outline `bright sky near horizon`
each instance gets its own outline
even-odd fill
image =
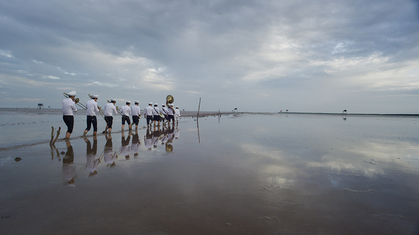
[[[240,111],[260,111],[275,112],[280,110],[318,112],[340,112],[345,109],[350,113],[419,113],[419,9],[417,0],[316,0],[209,0],[205,1],[185,0],[120,0],[116,1],[82,0],[63,1],[51,0],[0,0],[0,107],[35,107],[39,103],[59,109],[63,98],[62,93],[74,90],[84,103],[88,100],[87,94],[99,94],[99,105],[104,106],[106,99],[118,99],[117,105],[122,105],[125,100],[139,100],[143,108],[150,101],[162,104],[169,93],[175,97],[175,104],[186,110],[196,110],[202,96],[201,110],[216,111],[228,111],[236,108]]]

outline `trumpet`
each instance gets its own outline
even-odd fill
[[[79,102],[79,98],[75,98],[74,101],[79,107],[85,110],[88,108],[83,104]],[[67,93],[63,93],[64,97],[69,98],[69,95]]]

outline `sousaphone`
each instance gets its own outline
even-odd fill
[[[174,113],[174,109],[170,106],[168,105],[171,104],[174,102],[174,97],[171,95],[167,95],[166,100],[166,106],[171,109],[172,109]]]

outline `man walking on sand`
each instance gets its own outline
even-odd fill
[[[176,126],[178,123],[178,121],[181,115],[180,114],[179,106],[176,106],[175,113],[175,118]]]
[[[131,112],[131,108],[129,107],[130,103],[130,101],[127,101],[125,106],[123,106],[120,108],[120,112],[122,116],[122,126],[121,128],[123,132],[124,128],[125,122],[127,122],[129,127],[129,130],[131,130],[131,124],[130,120]]]
[[[162,107],[161,112],[164,116],[163,121],[163,125],[166,123],[164,122],[168,120],[168,110],[166,106],[164,105],[166,104],[162,104]]]
[[[147,124],[147,126],[150,125],[153,120],[153,106],[152,108],[153,103],[151,102],[149,102],[149,106],[146,107],[144,111],[145,113]]]
[[[104,112],[105,120],[107,124],[106,130],[104,132],[108,131],[110,133],[112,129],[113,119],[113,114],[117,114],[117,111],[115,105],[116,104],[116,100],[112,99],[111,98],[111,102],[106,104]]]
[[[87,110],[86,111],[87,117],[86,121],[87,123],[87,127],[84,132],[83,136],[85,136],[91,128],[92,124],[93,124],[94,131],[93,134],[96,135],[97,135],[97,120],[96,113],[100,111],[99,110],[97,103],[98,97],[97,95],[92,95],[90,100],[86,103]]]
[[[131,108],[132,116],[133,126],[134,124],[136,125],[135,129],[137,130],[139,122],[139,120],[141,116],[139,104],[139,101],[135,101],[135,105]]]
[[[68,97],[62,101],[62,105],[63,119],[67,127],[67,130],[65,139],[69,139],[71,134],[73,130],[74,124],[74,113],[77,112],[76,104],[74,101],[76,94],[76,92],[74,91],[70,91],[72,92],[67,93]]]
[[[152,113],[153,111],[153,116],[154,126],[156,126],[156,123],[157,121],[159,126],[160,124],[161,119],[160,115],[160,111],[158,107],[158,103],[155,103],[154,106]]]

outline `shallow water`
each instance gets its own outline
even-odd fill
[[[0,153],[0,191],[1,207],[0,234],[36,233],[41,234],[66,234],[95,233],[101,234],[128,233],[151,234],[416,234],[419,220],[419,119],[410,117],[310,115],[244,115],[200,118],[198,123],[191,118],[182,119],[177,127],[161,132],[139,128],[138,133],[139,145],[133,144],[134,134],[113,132],[111,141],[101,134],[97,136],[96,145],[94,137],[80,138],[75,133],[83,133],[84,115],[76,116],[76,129],[69,142],[75,155],[72,162],[59,152],[70,154],[67,141],[59,140],[55,145],[57,149],[51,149],[48,143],[51,135],[51,126],[64,126],[59,113],[32,115],[38,125],[22,124],[23,116],[18,112],[8,119],[9,125],[0,126],[2,142]],[[17,156],[21,161],[15,162]]]

